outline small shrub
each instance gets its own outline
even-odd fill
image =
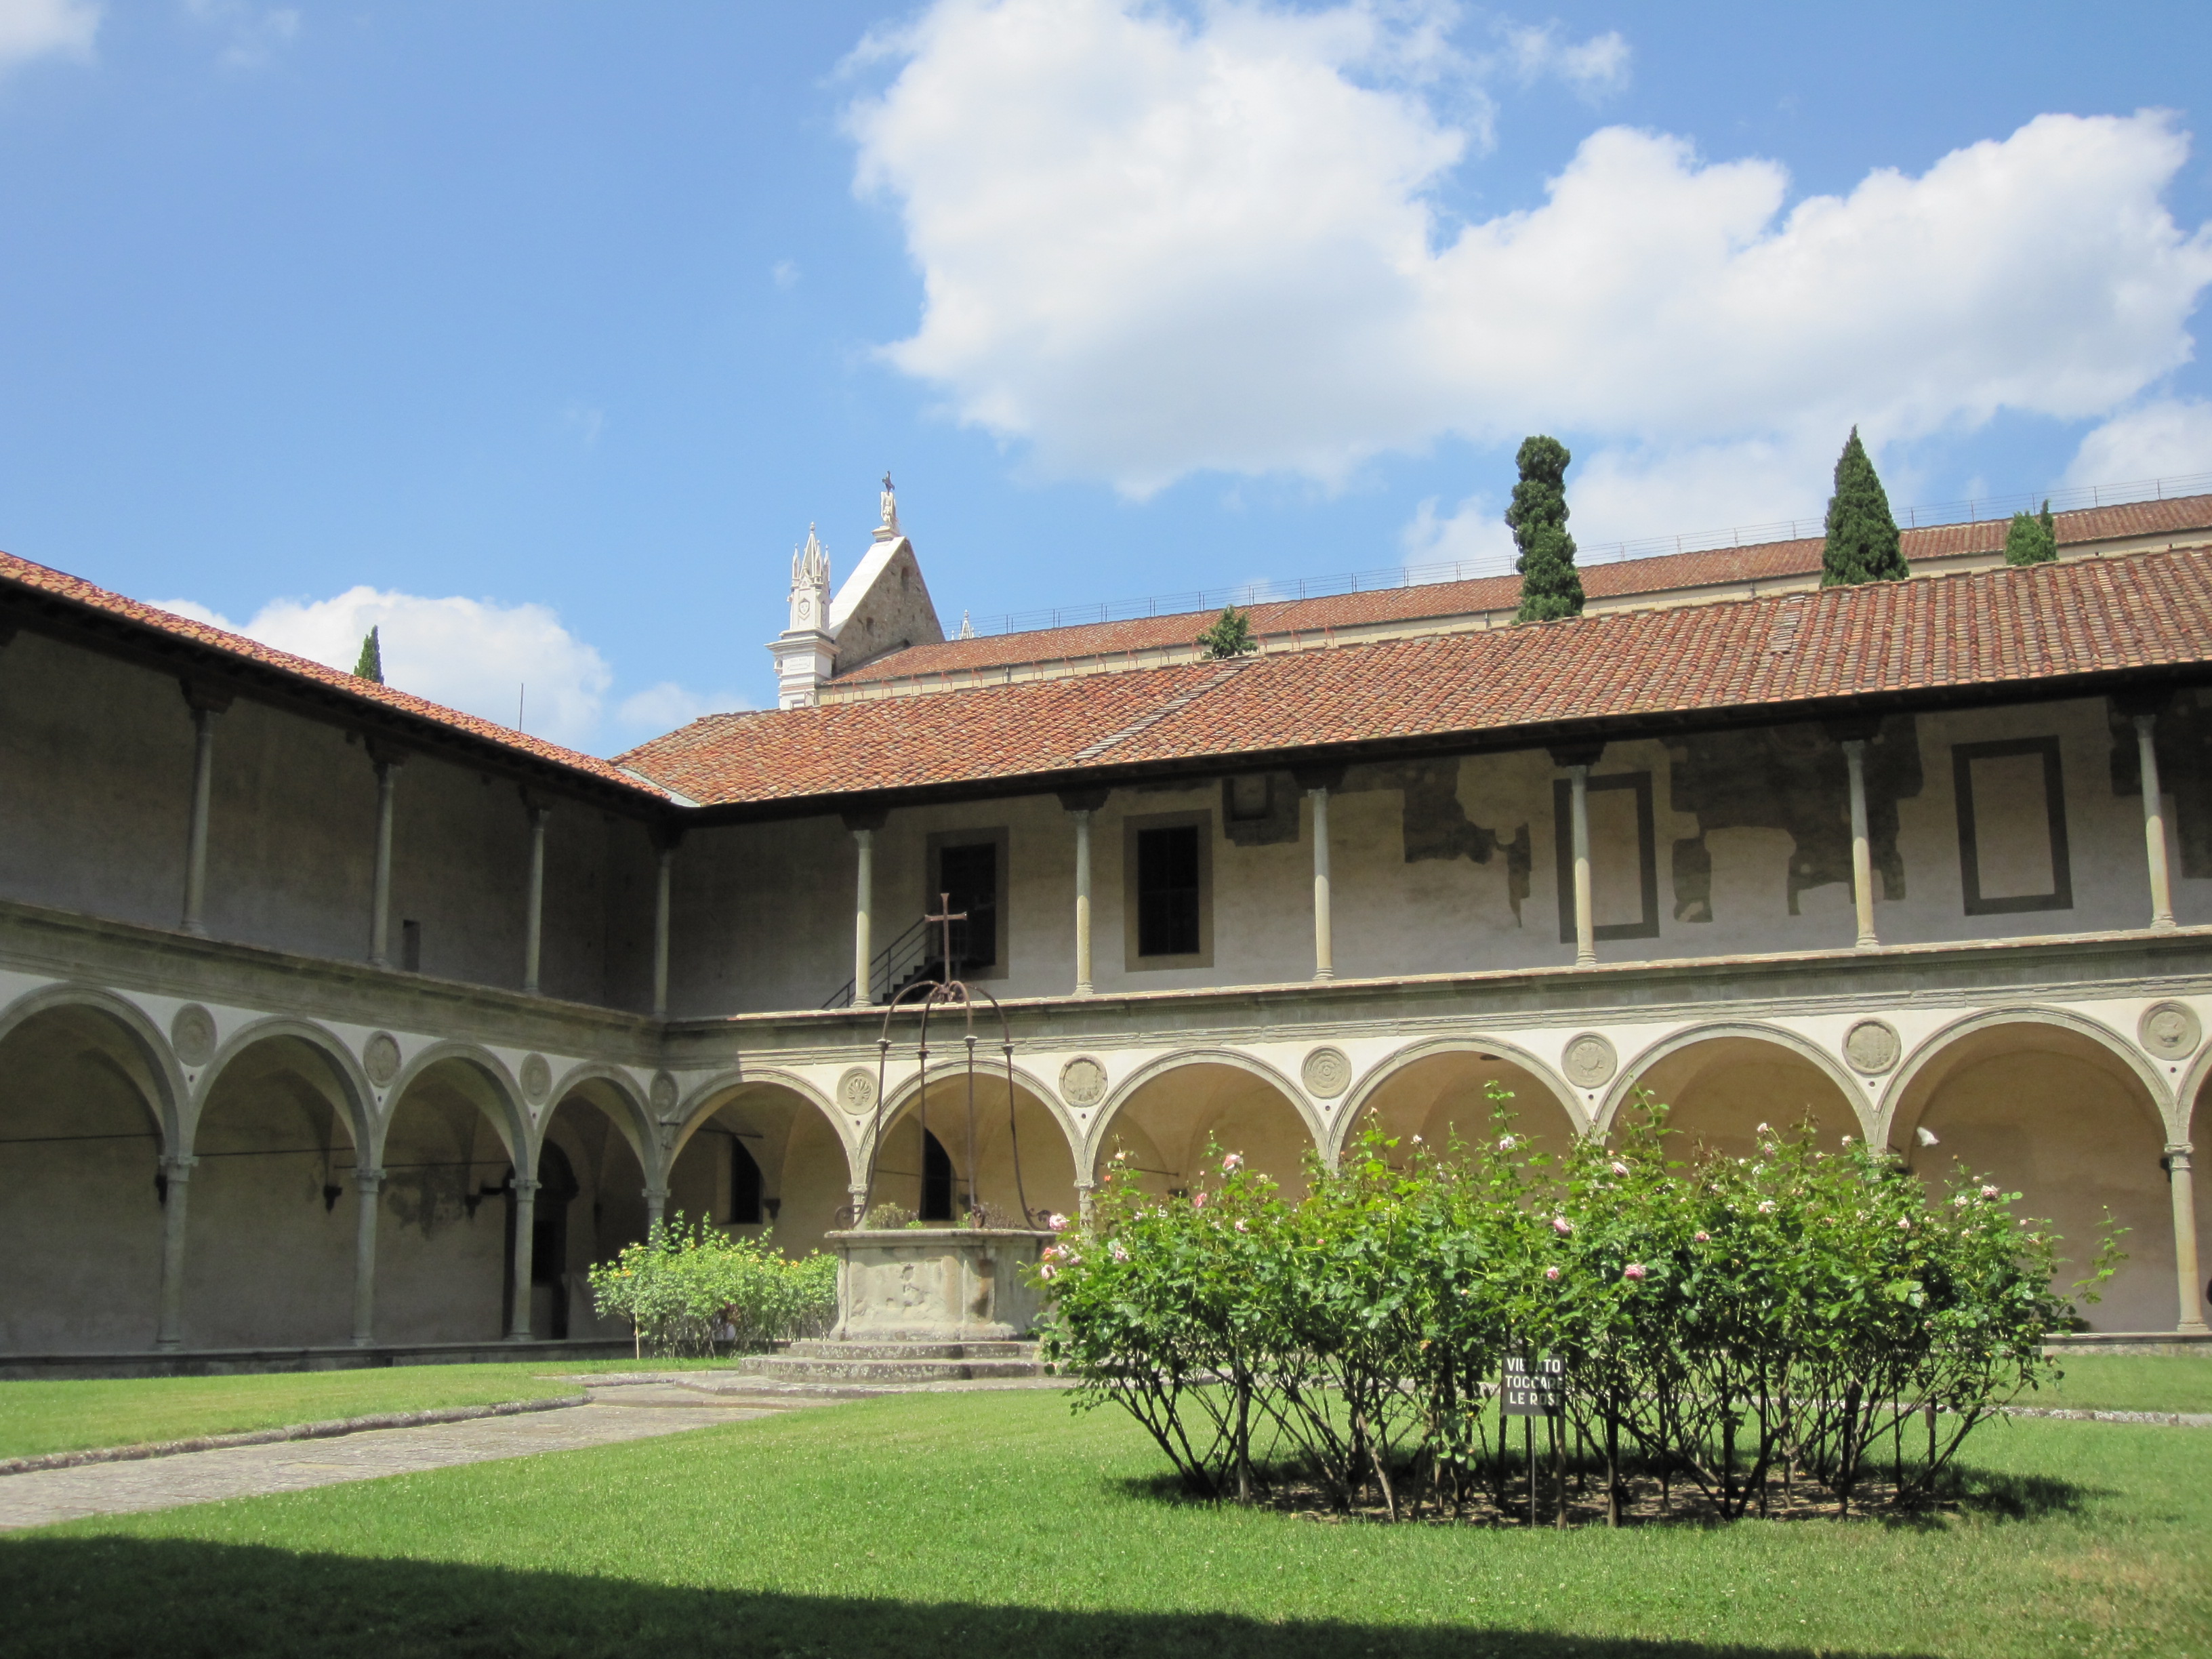
[[[778,1340],[823,1334],[835,1319],[836,1259],[817,1251],[795,1261],[770,1248],[766,1232],[757,1241],[731,1237],[703,1219],[690,1226],[680,1212],[644,1243],[627,1246],[613,1261],[592,1266],[588,1278],[599,1316],[621,1317],[632,1325],[641,1346],[658,1356],[701,1356],[757,1350]]]

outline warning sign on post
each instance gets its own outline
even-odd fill
[[[1541,1354],[1532,1356],[1509,1356],[1505,1360],[1502,1389],[1504,1416],[1547,1417],[1561,1414],[1563,1407],[1565,1360]]]

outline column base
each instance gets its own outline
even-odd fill
[[[1863,936],[1856,941],[1855,947],[1858,951],[1868,952],[1877,951],[1881,948],[1879,940],[1872,936]]]
[[[181,1338],[171,1337],[169,1338],[158,1338],[153,1346],[156,1352],[180,1352],[184,1346]]]
[[[2203,1322],[2183,1322],[2176,1327],[2176,1334],[2193,1336],[2212,1334],[2212,1327]]]

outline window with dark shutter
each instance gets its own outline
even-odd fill
[[[1139,956],[1145,957],[1195,955],[1201,949],[1201,887],[1198,826],[1179,825],[1139,831],[1137,864]]]

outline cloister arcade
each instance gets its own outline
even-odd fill
[[[799,1253],[816,1247],[866,1194],[874,1128],[872,1045],[854,1039],[675,1072],[608,1058],[569,1057],[289,1017],[205,1012],[108,988],[56,984],[32,989],[0,1012],[0,1237],[14,1286],[0,1314],[0,1353],[321,1348],[620,1336],[593,1317],[585,1273],[673,1211]],[[946,1218],[974,1195],[997,1212],[1076,1210],[1116,1152],[1148,1191],[1189,1189],[1214,1146],[1297,1191],[1310,1157],[1337,1158],[1370,1126],[1440,1148],[1492,1133],[1492,1085],[1508,1094],[1516,1130],[1553,1152],[1607,1130],[1643,1091],[1668,1103],[1680,1146],[1738,1156],[1761,1121],[1885,1144],[1931,1181],[1960,1166],[2025,1194],[2028,1212],[2051,1218],[2079,1264],[2108,1222],[2124,1229],[2125,1264],[2086,1318],[2094,1330],[2160,1333],[2202,1317],[2194,1241],[2212,1231],[2212,1199],[2194,1192],[2187,1153],[2212,1086],[2193,1006],[2136,1000],[1891,1011],[1889,1053],[1857,1047],[1865,1023],[1830,1009],[1757,1020],[1597,1019],[1582,1034],[1552,1025],[1439,1031],[1336,1025],[1328,1043],[1259,1024],[1243,1040],[1168,1043],[1132,1029],[1119,1043],[1017,1024],[1012,1115],[1000,1064],[978,1066],[972,1141],[961,1056],[934,1058],[927,1079],[887,1075],[874,1199]],[[1583,1047],[1595,1042],[1617,1058],[1599,1078]],[[2181,1006],[2185,1042],[2153,1020]]]

